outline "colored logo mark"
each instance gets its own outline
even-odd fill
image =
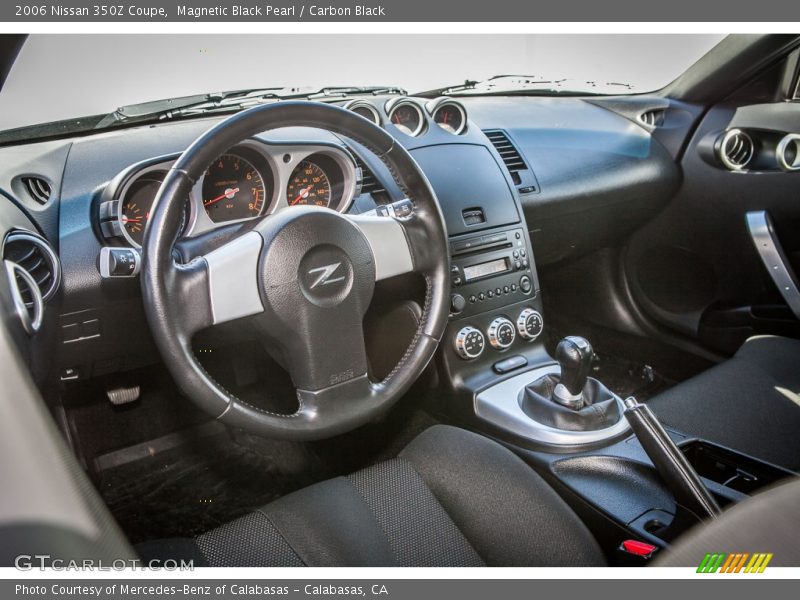
[[[696,573],[763,573],[773,557],[773,553],[707,553],[704,557],[697,569]]]

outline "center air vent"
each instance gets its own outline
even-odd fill
[[[505,132],[498,130],[488,130],[483,132],[494,146],[511,174],[512,178],[516,185],[520,185],[521,179],[519,175],[519,171],[527,170],[528,167],[518,150],[509,139]]]
[[[33,176],[28,176],[26,177],[22,177],[21,179],[30,197],[40,204],[46,204],[51,195],[51,186],[48,181],[42,178]]]
[[[3,246],[3,258],[18,265],[32,277],[39,289],[42,297],[45,301],[54,295],[58,288],[61,276],[60,264],[56,255],[52,248],[44,238],[30,232],[15,230],[8,235]],[[23,300],[27,306],[32,306],[34,299],[26,281],[19,280],[19,287]]]
[[[746,133],[739,129],[731,129],[726,132],[720,137],[717,148],[717,152],[720,160],[725,167],[733,171],[739,171],[745,169],[752,159],[754,154],[754,144],[752,138]]]
[[[361,194],[371,194],[384,191],[384,187],[380,183],[372,172],[360,158],[354,155],[355,161],[357,166],[361,171],[362,176],[361,185]]]
[[[663,125],[666,111],[665,109],[654,109],[643,112],[639,117],[640,122],[649,128],[654,129]]]

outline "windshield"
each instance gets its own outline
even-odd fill
[[[392,86],[412,93],[444,89],[508,74],[523,76],[529,81],[568,81],[568,92],[627,94],[653,91],[668,84],[722,39],[721,35],[313,35],[32,35],[25,43],[0,94],[0,131],[38,125],[34,130],[19,133],[20,140],[106,127],[114,122],[105,117],[120,107],[156,100],[258,88],[282,90],[280,95],[317,91],[328,86]],[[527,86],[526,93],[548,95],[560,92],[552,85]],[[66,126],[62,120],[84,118]]]

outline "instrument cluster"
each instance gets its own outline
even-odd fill
[[[391,124],[395,129],[408,136],[416,137],[424,134],[430,123],[453,135],[459,135],[465,132],[467,127],[467,113],[463,105],[456,101],[445,97],[423,103],[417,99],[402,96],[389,99],[382,106],[378,106],[370,100],[364,99],[358,99],[348,102],[344,107],[380,126]]]
[[[191,237],[223,225],[254,219],[290,206],[313,205],[343,212],[348,210],[361,183],[361,173],[350,154],[340,147],[323,145],[272,146],[250,140],[235,146],[214,160],[195,185],[187,201],[183,219],[182,236]],[[141,247],[152,209],[162,182],[176,157],[168,159],[157,159],[131,167],[112,181],[103,193],[99,209],[100,228],[103,235],[137,248]]]

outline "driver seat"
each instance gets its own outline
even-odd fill
[[[142,559],[192,558],[197,566],[448,566],[604,566],[604,556],[588,529],[562,499],[540,476],[508,449],[484,437],[454,427],[437,425],[421,433],[397,457],[347,476],[324,481],[281,498],[260,509],[192,539],[158,540],[137,546]]]

